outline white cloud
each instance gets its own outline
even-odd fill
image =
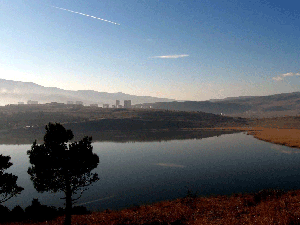
[[[283,77],[292,76],[300,76],[300,73],[293,73],[289,72],[291,73],[282,74]]]
[[[271,78],[276,81],[283,81],[285,77],[298,76],[300,76],[300,73],[294,73],[290,72],[288,73],[282,74],[276,77]]]
[[[149,57],[152,58],[156,58],[171,59],[175,59],[180,58],[187,57],[190,55],[184,54],[180,55],[171,55],[159,56]]]
[[[284,79],[280,76],[275,77],[271,78],[276,81],[282,81]]]

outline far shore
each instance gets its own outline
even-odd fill
[[[300,129],[290,128],[277,128],[255,127],[221,127],[219,128],[212,128],[210,129],[223,130],[227,130],[244,131],[258,139],[261,140],[290,147],[299,148],[300,148]]]
[[[155,141],[168,140],[179,139],[202,138],[224,134],[228,134],[238,132],[247,132],[248,135],[252,135],[256,138],[264,141],[295,148],[300,148],[300,129],[292,128],[277,128],[259,127],[261,126],[253,127],[225,127],[203,128],[189,128],[172,130],[164,129],[149,130],[126,132],[117,131],[95,132],[88,133],[89,136],[92,136],[94,141],[112,141],[116,142],[137,141]],[[31,144],[35,137],[31,137],[29,132],[24,138],[15,138],[21,135],[13,135],[3,134],[0,140],[0,144]],[[41,142],[42,138],[42,133],[36,139]],[[79,136],[80,132],[77,136]]]

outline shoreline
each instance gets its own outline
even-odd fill
[[[221,130],[229,130],[242,131],[247,132],[248,135],[252,135],[253,137],[258,139],[264,141],[289,147],[296,148],[300,148],[300,129],[292,128],[277,128],[255,127],[220,127],[218,128],[212,128],[210,129]]]
[[[249,131],[248,134],[252,135],[257,139],[273,143],[295,148],[300,148],[300,130],[298,129],[280,129],[272,128],[268,128],[260,131]]]
[[[92,136],[94,142],[114,142],[123,143],[132,141],[139,142],[146,142],[165,141],[176,140],[195,139],[199,139],[226,134],[234,133],[239,131],[229,130],[215,130],[204,128],[202,129],[189,128],[185,129],[148,129],[128,131],[120,131],[116,130],[108,131],[93,131],[85,133],[81,132],[76,132],[75,135],[74,140],[79,140],[85,136]],[[28,132],[29,133],[25,133],[8,134],[0,136],[0,145],[11,145],[32,144],[34,140],[37,140],[37,143],[43,143],[43,134],[41,131],[37,137]],[[20,136],[23,138],[16,138]]]

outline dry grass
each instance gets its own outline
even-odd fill
[[[72,218],[73,224],[107,224],[111,225],[138,224],[146,224],[150,225],[159,224],[192,224],[199,224],[203,225],[210,224],[221,224],[225,225],[240,224],[254,224],[258,225],[275,224],[281,224],[285,225],[300,224],[300,191],[290,191],[285,193],[281,191],[270,190],[266,190],[255,194],[237,194],[233,196],[221,196],[193,198],[185,198],[172,201],[160,202],[155,204],[126,209],[119,211],[114,211],[94,212],[88,215],[74,215]],[[55,220],[41,223],[29,223],[32,224],[63,224],[63,217],[60,217]]]
[[[258,139],[265,141],[287,146],[292,147],[300,148],[300,115],[295,117],[278,117],[270,118],[256,119],[249,121],[248,125],[243,127],[239,126],[234,127],[230,127],[230,125],[226,127],[218,128],[219,129],[230,130],[234,130],[247,131],[251,135]]]
[[[256,127],[227,127],[223,128],[211,128],[213,129],[230,130],[234,130],[245,131],[249,134],[260,140],[291,147],[300,148],[300,129],[290,128],[276,128]]]
[[[262,128],[264,129],[253,131],[252,131],[247,132],[255,137],[255,138],[269,142],[276,143],[274,144],[279,144],[291,147],[295,147],[300,148],[300,130],[298,129],[286,129],[266,128]]]
[[[300,148],[300,117],[299,116],[295,117],[285,117],[267,118],[263,119],[253,120],[250,124],[254,129],[248,133],[252,135],[258,139],[277,144],[285,145],[291,147],[295,147]]]

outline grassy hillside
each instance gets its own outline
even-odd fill
[[[200,112],[186,112],[165,110],[143,109],[106,109],[89,107],[60,105],[56,106],[44,105],[30,106],[26,105],[22,106],[11,105],[11,106],[0,107],[0,133],[1,131],[0,143],[4,144],[23,143],[31,143],[36,139],[41,141],[45,132],[44,127],[50,122],[60,122],[68,129],[72,130],[76,138],[80,139],[85,135],[93,136],[94,140],[109,140],[120,141],[131,140],[135,141],[152,140],[158,140],[176,138],[190,138],[188,137],[201,138],[207,136],[203,131],[193,131],[197,128],[210,128],[218,126],[239,125],[243,125],[247,124],[247,120],[240,118],[234,118]],[[219,135],[218,134],[214,131],[215,135]]]
[[[249,120],[249,126],[252,127],[257,127],[276,128],[289,128],[300,129],[300,116],[288,116],[284,117],[277,117],[271,118],[255,119]]]
[[[136,107],[150,107],[158,109],[165,109],[187,111],[200,111],[210,113],[227,115],[228,116],[251,118],[259,118],[285,116],[295,116],[300,114],[300,92],[295,92],[293,93],[286,93],[274,95],[266,96],[249,96],[207,101],[200,101],[170,102],[161,102],[138,105]]]

